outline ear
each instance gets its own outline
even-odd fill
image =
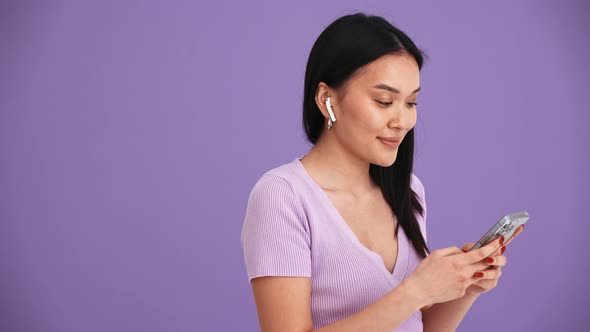
[[[327,97],[331,97],[330,100],[330,104],[335,114],[336,114],[336,110],[334,108],[336,96],[334,91],[327,86],[324,82],[320,82],[316,91],[315,100],[317,106],[325,118],[328,119],[330,118],[329,113],[326,106],[325,101]]]

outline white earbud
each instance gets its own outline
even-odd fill
[[[330,98],[332,97],[327,97],[327,98],[325,102],[327,108],[332,122],[335,122],[336,120],[335,116],[330,103]]]

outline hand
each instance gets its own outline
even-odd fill
[[[508,244],[518,236],[524,229],[524,225],[522,225],[504,245],[489,256],[488,258],[492,258],[489,263],[484,260],[487,267],[478,272],[484,273],[481,278],[476,278],[478,281],[469,286],[466,290],[466,295],[474,296],[478,296],[489,291],[497,286],[500,277],[502,273],[502,266],[507,265],[507,258],[501,254],[503,254]],[[465,252],[467,252],[473,247],[474,243],[466,243],[461,249]]]
[[[504,239],[497,239],[478,249],[465,253],[455,246],[441,249],[434,251],[424,259],[420,263],[409,277],[405,280],[425,305],[449,301],[464,296],[467,288],[479,280],[473,278],[474,273],[485,268],[487,265],[481,261],[498,250],[503,245],[499,243]]]

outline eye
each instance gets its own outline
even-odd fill
[[[375,101],[383,106],[387,106],[386,107],[391,105],[393,103],[391,102],[385,102],[377,100],[375,100]]]
[[[406,104],[411,108],[417,106],[417,103],[413,102],[410,102]]]

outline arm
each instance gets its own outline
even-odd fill
[[[440,332],[455,331],[467,312],[478,297],[479,296],[467,294],[462,297],[446,302],[438,303],[433,305],[428,309],[422,310],[422,319],[424,326],[424,332]]]
[[[358,332],[366,331],[375,332],[390,332],[403,323],[413,313],[426,304],[422,301],[412,283],[405,280],[397,287],[377,301],[351,316],[314,331],[311,314],[311,283],[310,278],[287,277],[260,277],[252,280],[252,286],[257,309],[261,332],[330,332],[334,331],[343,332],[353,331]]]

